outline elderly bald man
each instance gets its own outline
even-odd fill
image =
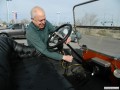
[[[54,28],[52,24],[47,20],[46,19],[45,13],[43,9],[41,7],[37,6],[35,6],[31,11],[31,20],[32,20],[28,27],[27,32],[26,30],[26,35],[27,41],[29,46],[31,46],[35,48],[43,54],[48,57],[56,60],[62,60],[62,59],[68,62],[72,62],[73,57],[69,55],[62,55],[56,52],[51,52],[48,50],[47,49],[47,43],[48,37],[50,33],[54,32]],[[69,43],[71,40],[69,37],[66,42],[67,43]]]

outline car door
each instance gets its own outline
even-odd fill
[[[17,36],[26,34],[25,33],[25,32],[24,28],[22,24],[15,24],[11,31],[12,31],[11,34],[13,36]]]

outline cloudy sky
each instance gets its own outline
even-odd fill
[[[29,19],[30,21],[30,12],[31,8],[32,8],[37,5],[37,6],[41,6],[45,11],[46,13],[47,19],[54,23],[61,22],[72,22],[73,20],[73,15],[72,10],[74,5],[81,3],[85,1],[89,1],[87,0],[16,0],[8,1],[6,4],[6,0],[0,0],[0,19],[4,21],[7,21],[7,4],[8,6],[9,19],[10,21],[13,17],[13,13],[11,12],[17,12],[17,18],[18,20],[25,19]],[[120,14],[120,0],[100,0],[94,3],[97,3],[92,5],[94,5],[93,7],[89,6],[89,5],[85,7],[81,7],[82,11],[81,10],[80,14],[85,13],[87,13],[84,11],[92,12],[96,13],[98,16],[104,18],[102,17],[107,17],[107,16],[112,18],[118,20],[117,22],[119,21],[120,17],[119,18]],[[106,9],[105,9],[104,8],[108,8]],[[105,10],[103,11],[103,9]],[[108,13],[109,12],[111,13]]]

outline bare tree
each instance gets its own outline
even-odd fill
[[[23,19],[22,21],[21,19],[21,23],[25,24],[29,24],[30,22],[31,21],[27,19]]]
[[[97,16],[96,14],[90,14],[86,13],[81,19],[77,19],[76,24],[79,25],[83,25],[92,26],[96,25],[98,21]]]
[[[75,22],[76,25],[82,25],[81,22],[81,20],[77,18]]]
[[[15,21],[12,19],[10,22],[10,24],[15,24]]]

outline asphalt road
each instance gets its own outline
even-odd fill
[[[120,56],[120,40],[110,38],[104,37],[99,37],[86,35],[83,36],[82,34],[82,39],[80,41],[80,45],[87,45],[88,48],[102,53],[112,56]],[[20,43],[25,43],[23,44],[27,45],[27,43],[26,39],[16,39],[16,41]],[[76,43],[70,43],[70,44],[73,48],[78,49],[80,48],[78,44]],[[67,48],[69,47],[65,46],[63,47]]]
[[[87,47],[93,50],[104,53],[105,54],[113,56],[120,56],[120,40],[115,39],[106,37],[102,37],[92,36],[86,35],[81,37],[83,38],[80,40],[80,44],[84,44],[88,46]]]

